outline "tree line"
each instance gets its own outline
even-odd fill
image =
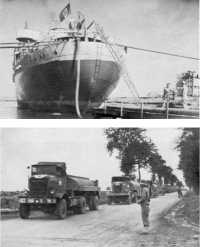
[[[185,180],[185,182],[189,188],[194,190],[197,193],[199,193],[199,165],[199,128],[184,128],[181,135],[178,140],[176,148],[179,152],[180,161],[179,162],[179,169],[183,171],[183,175]]]
[[[141,168],[149,168],[152,174],[152,182],[155,182],[156,178],[158,178],[160,184],[162,185],[164,179],[164,183],[173,185],[179,183],[181,183],[177,177],[172,173],[172,168],[166,165],[166,162],[159,153],[158,150],[152,140],[146,136],[146,130],[141,128],[109,128],[105,130],[105,135],[107,139],[107,150],[111,156],[114,152],[120,161],[120,170],[126,175],[134,175],[137,171],[140,182],[141,180]]]

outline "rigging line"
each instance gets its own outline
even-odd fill
[[[19,44],[19,42],[0,42],[0,45],[6,45],[15,44]]]
[[[123,45],[118,43],[111,43],[111,45],[114,45],[125,48],[133,49],[141,51],[155,53],[163,55],[173,56],[176,57],[183,58],[187,59],[200,60],[200,58],[188,56],[186,56],[178,54],[166,52],[153,50],[149,49],[141,48],[127,45]]]
[[[5,46],[1,47],[0,45],[0,49],[12,49],[17,48],[21,48],[23,47],[15,46]]]
[[[196,60],[200,61],[200,58],[188,56],[183,55],[179,54],[171,53],[162,51],[158,51],[149,49],[142,48],[126,45],[121,44],[117,43],[109,43],[110,45],[114,45],[120,47],[122,47],[126,49],[132,49],[141,51],[154,53],[164,55],[172,56],[182,58]],[[1,49],[16,48],[20,48],[24,47],[20,45],[15,47],[16,46],[10,46],[9,45],[14,44],[18,44],[13,42],[14,43],[9,42],[11,43],[0,43],[0,48]],[[38,42],[38,44],[39,46],[43,44],[44,45],[52,42]],[[29,45],[31,47],[35,45]],[[8,45],[8,46],[5,46],[4,45]]]

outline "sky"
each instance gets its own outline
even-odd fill
[[[133,0],[71,0],[72,13],[80,10],[89,17],[89,21],[95,19],[99,24],[103,26],[106,33],[113,38],[114,41],[138,47],[181,54],[183,55],[197,57],[198,55],[198,0]],[[166,83],[175,83],[179,74],[188,70],[192,70],[197,71],[198,66],[197,61],[178,58],[132,50],[128,50],[126,62],[127,69],[141,96],[145,95],[149,92],[161,92]],[[0,31],[0,42],[14,42],[17,30],[23,28],[26,20],[29,28],[42,31],[46,31],[51,25],[53,19],[57,18],[60,11],[66,4],[66,0],[0,0],[0,23],[2,23]],[[15,86],[12,82],[12,50],[0,50],[0,72],[1,76],[0,87],[0,98],[5,97],[15,97]],[[131,96],[122,79],[111,96]]]
[[[67,173],[75,175],[88,177],[91,179],[98,179],[102,189],[106,189],[110,184],[110,180],[112,176],[121,175],[120,168],[120,162],[115,156],[110,156],[106,149],[106,145],[107,141],[104,134],[104,129],[100,128],[5,128],[0,129],[1,141],[0,149],[1,151],[1,183],[2,190],[21,190],[27,187],[28,170],[25,168],[28,166],[36,163],[40,161],[53,161],[66,162],[67,166]],[[165,128],[161,129],[156,128],[152,128],[147,130],[146,135],[150,137],[157,147],[159,152],[166,161],[166,165],[171,166],[178,177],[182,180],[182,173],[177,170],[179,160],[178,153],[174,148],[176,144],[177,139],[182,130],[173,128],[169,129]],[[149,179],[150,175],[146,172],[142,171],[142,179]]]

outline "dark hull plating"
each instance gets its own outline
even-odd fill
[[[75,112],[75,93],[76,87],[77,65],[77,61],[69,60],[62,61],[54,61],[29,67],[16,71],[15,76],[16,88],[18,107],[23,108],[28,108],[37,110],[60,111],[67,111]],[[80,77],[79,100],[80,110],[85,111],[90,107],[99,106],[112,91],[115,88],[120,76],[120,69],[118,64],[112,61],[82,60],[80,61]],[[96,62],[100,63],[99,70],[95,76]]]

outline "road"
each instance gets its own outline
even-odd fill
[[[2,247],[22,247],[49,246],[55,247],[59,246],[76,247],[113,247],[111,246],[118,247],[122,246],[133,247],[137,246],[135,240],[137,239],[137,235],[141,233],[142,224],[141,223],[140,206],[136,204],[130,205],[101,205],[98,211],[90,211],[83,215],[70,215],[64,220],[58,220],[43,214],[33,213],[31,219],[23,220],[19,218],[3,220],[1,221],[2,235]],[[156,226],[159,216],[178,201],[176,192],[171,194],[167,194],[151,200],[151,214],[152,229]]]

